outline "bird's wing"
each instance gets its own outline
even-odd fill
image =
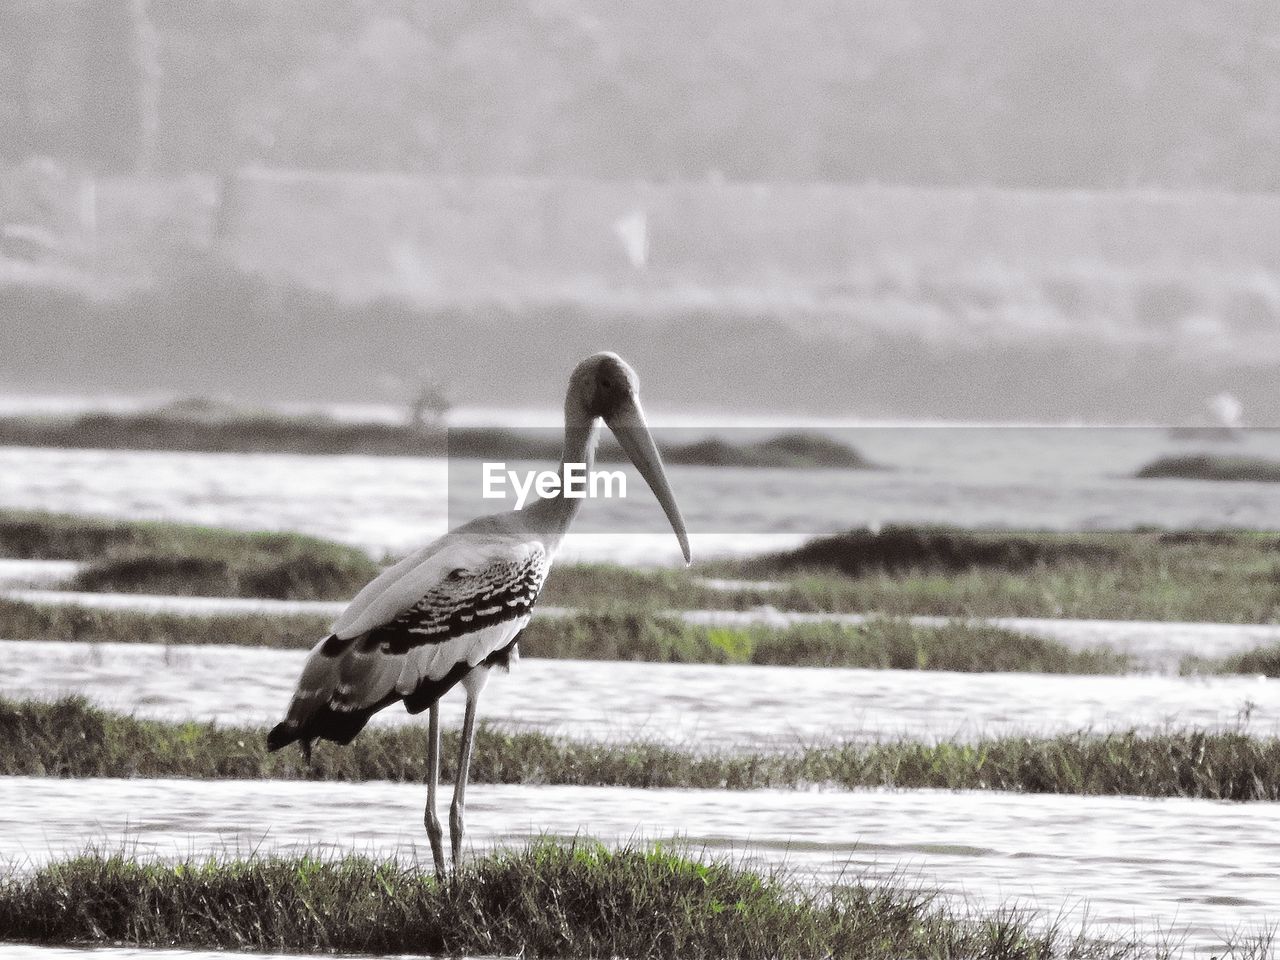
[[[362,590],[334,626],[334,635],[318,644],[310,653],[284,723],[296,730],[305,732],[307,719],[323,708],[342,713],[367,713],[412,693],[425,680],[440,680],[462,663],[471,668],[507,645],[526,624],[550,566],[550,553],[540,540],[507,537],[450,535],[388,570]]]
[[[440,680],[461,664],[472,668],[509,643],[526,625],[550,567],[550,554],[539,540],[519,542],[506,541],[498,551],[488,549],[480,563],[451,570],[445,580],[434,585],[418,602],[385,625],[371,630],[364,644],[376,643],[385,656],[403,655],[404,661],[395,688],[402,697],[411,694],[423,680]]]
[[[357,593],[331,628],[334,635],[342,639],[349,639],[391,619],[418,600],[434,579],[450,572],[454,568],[442,569],[449,561],[444,558],[436,559],[442,554],[449,555],[459,542],[455,534],[447,534],[408,555],[382,572]]]

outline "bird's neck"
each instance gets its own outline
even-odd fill
[[[540,498],[525,508],[532,525],[549,538],[557,546],[575,517],[583,498],[565,496],[563,482],[559,491],[552,496]],[[596,445],[599,437],[599,421],[594,418],[586,419],[566,414],[566,419],[563,449],[560,464],[560,477],[564,478],[566,464],[584,464],[588,473],[593,469]]]

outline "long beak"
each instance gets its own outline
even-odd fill
[[[638,401],[633,398],[624,402],[605,422],[617,439],[621,447],[638,470],[660,503],[677,537],[687,564],[691,563],[691,553],[686,528],[667,479],[660,454],[655,445]]]

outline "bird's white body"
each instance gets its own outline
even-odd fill
[[[530,620],[533,607],[550,570],[557,541],[530,535],[518,514],[504,514],[445,535],[387,569],[359,592],[333,626],[331,635],[312,648],[276,742],[284,738],[308,741],[321,737],[349,743],[372,713],[400,700],[413,714],[429,708],[440,696],[474,670],[487,669],[501,653],[501,666],[510,666],[518,656],[514,641]]]

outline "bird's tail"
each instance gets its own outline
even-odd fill
[[[267,734],[266,743],[269,752],[276,751],[299,739],[299,733],[297,725],[286,720],[275,725]]]
[[[294,742],[299,742],[305,755],[309,758],[311,745],[317,739],[329,740],[342,745],[348,745],[364,727],[372,714],[401,699],[394,691],[391,695],[369,707],[353,710],[334,710],[326,704],[301,720],[290,717],[273,727],[267,735],[267,751],[275,751]]]
[[[287,720],[279,723],[268,732],[266,740],[268,752],[274,752],[294,742],[299,742],[306,761],[310,763],[312,739],[303,735],[298,725],[292,721]]]

